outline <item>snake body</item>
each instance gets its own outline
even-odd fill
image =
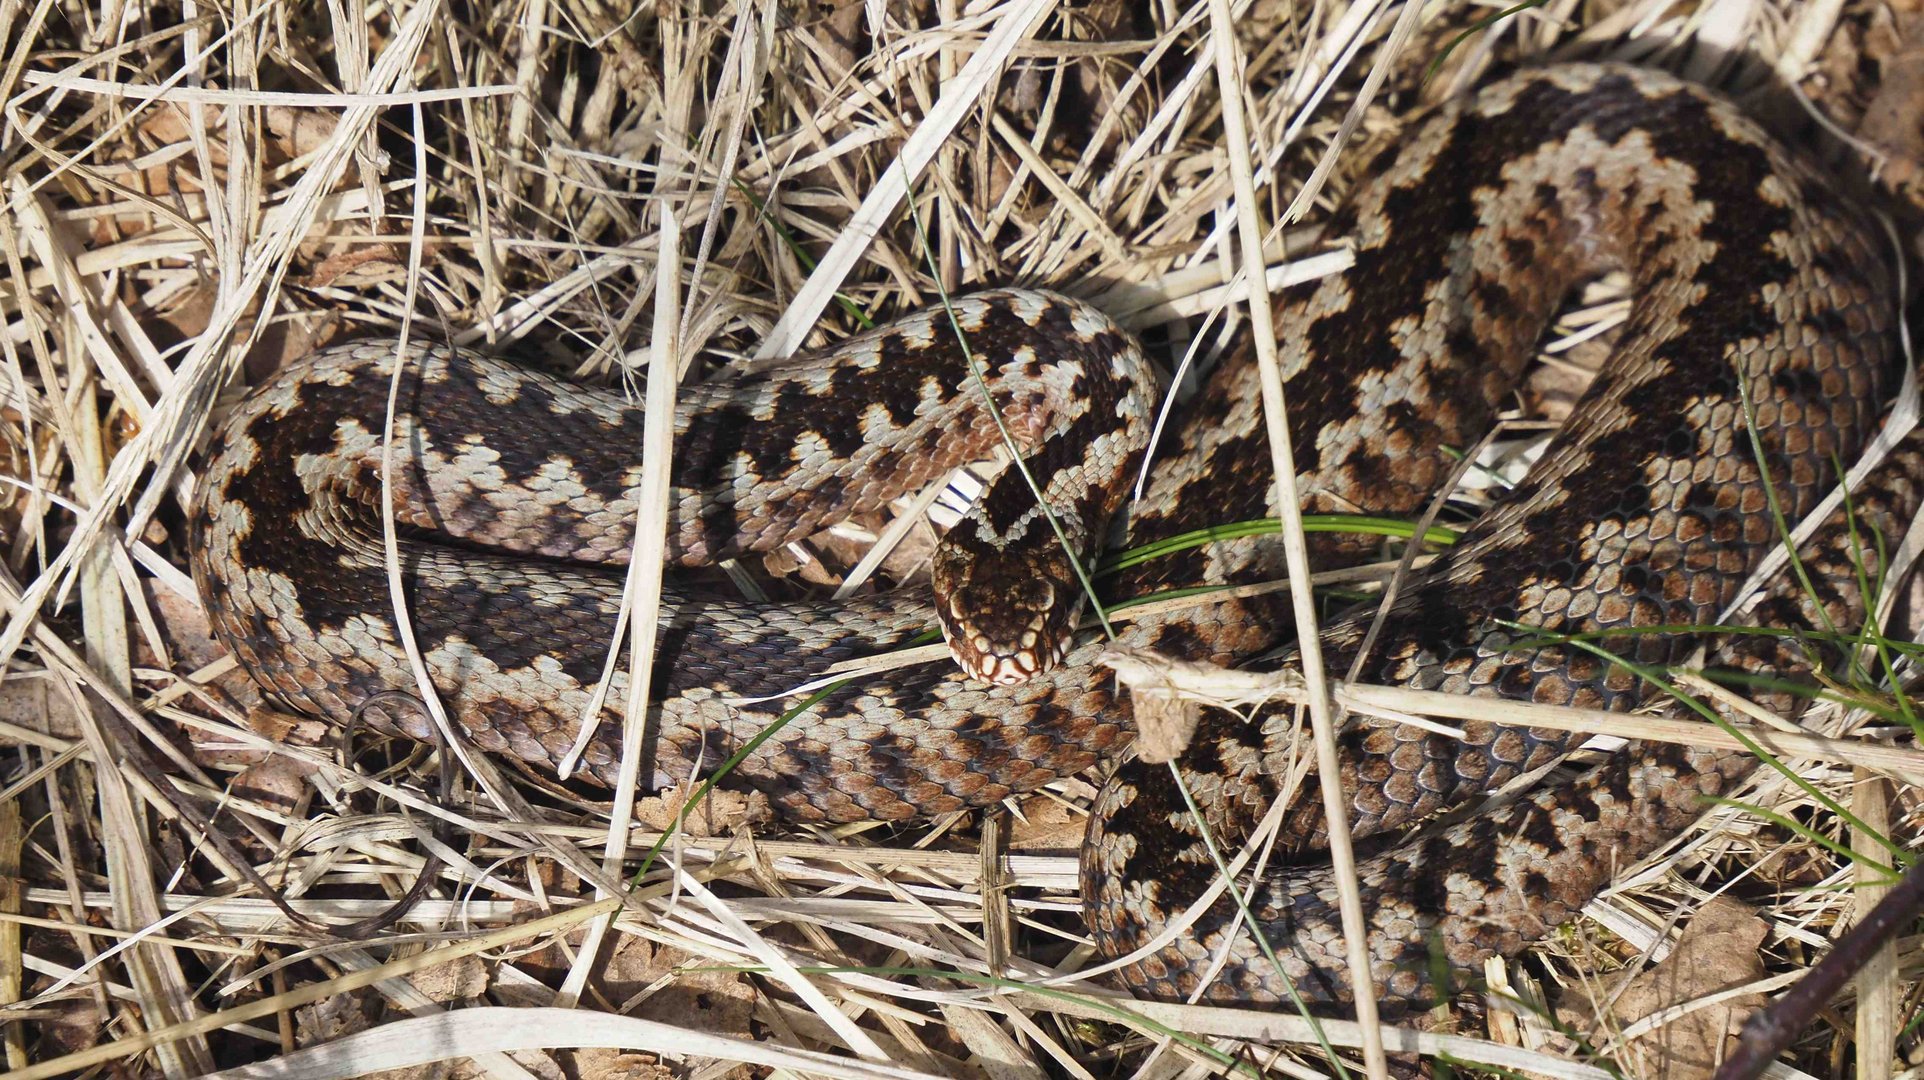
[[[1771,514],[1806,514],[1873,430],[1894,357],[1895,300],[1882,250],[1848,204],[1724,100],[1664,75],[1604,64],[1523,72],[1431,112],[1373,160],[1334,229],[1355,243],[1355,269],[1279,298],[1276,319],[1304,510],[1415,514],[1489,425],[1565,293],[1599,271],[1627,270],[1636,300],[1604,371],[1529,475],[1394,604],[1374,645],[1357,661],[1369,616],[1339,619],[1323,635],[1331,663],[1368,681],[1621,710],[1643,700],[1637,679],[1577,649],[1527,642],[1511,623],[1562,633],[1712,622],[1779,536]],[[1059,557],[1019,586],[996,559],[1034,566],[1035,495],[1005,474],[950,548],[942,601],[901,591],[835,603],[758,604],[685,590],[667,597],[646,768],[662,784],[728,758],[786,707],[738,702],[791,690],[837,661],[898,647],[947,619],[961,655],[974,637],[1014,643],[968,673],[934,664],[840,687],[747,755],[732,775],[801,820],[905,819],[989,804],[1120,754],[1132,735],[1131,707],[1081,643],[1052,665],[1065,566]],[[1009,290],[970,297],[948,319],[920,315],[777,369],[682,391],[669,533],[672,557],[689,563],[770,548],[926,482],[993,445],[993,426],[956,340],[966,340],[1079,555],[1097,544],[1145,445],[1154,388],[1131,339],[1089,308],[1051,294]],[[405,534],[400,567],[422,655],[461,728],[478,746],[548,766],[571,740],[614,637],[622,569],[632,531],[639,407],[486,358],[430,346],[406,357],[390,487]],[[361,343],[321,352],[259,388],[226,418],[197,503],[194,572],[219,634],[264,685],[310,711],[341,720],[373,692],[414,687],[393,620],[379,539],[377,459],[394,348]],[[1624,754],[1587,779],[1380,856],[1364,867],[1379,994],[1412,1005],[1428,998],[1426,942],[1440,938],[1457,965],[1517,948],[1572,912],[1603,883],[1599,869],[1647,853],[1748,767],[1726,756],[1660,748]],[[1100,795],[1082,860],[1090,929],[1133,987],[1153,996],[1279,1001],[1277,974],[1215,905],[1187,930],[1160,933],[1214,877],[1165,771],[1125,764]],[[1233,350],[1154,461],[1145,496],[1127,510],[1132,542],[1275,513],[1253,352]],[[1565,734],[1471,722],[1459,740],[1353,717],[1341,738],[1352,829],[1364,836],[1408,825],[1550,761],[1572,741]],[[1205,817],[1231,851],[1266,806],[1290,755],[1287,712],[1261,709],[1253,719],[1210,711],[1182,766]],[[1271,867],[1253,897],[1295,980],[1317,1001],[1348,998],[1326,869]],[[1195,660],[1235,664],[1279,645],[1289,624],[1277,599],[1257,596],[1141,619],[1118,629],[1123,641]],[[1811,550],[1818,596],[1776,595],[1758,617],[1789,626],[1859,608],[1847,556],[1915,511],[1911,448],[1859,498],[1870,532],[1827,531]],[[1280,577],[1281,549],[1272,538],[1215,542],[1108,578],[1108,598]],[[1704,642],[1689,633],[1648,633],[1619,644],[1641,664],[1673,663]],[[1323,826],[1310,801],[1289,815],[1284,848],[1314,847]],[[966,598],[1001,591],[1015,613],[977,634]],[[612,782],[618,737],[606,723],[585,757],[588,774]],[[1354,556],[1355,541],[1321,540],[1318,560]],[[1796,656],[1749,656],[1730,646],[1737,662],[1795,667]]]

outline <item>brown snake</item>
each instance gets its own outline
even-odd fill
[[[1360,670],[1361,680],[1622,710],[1643,700],[1639,680],[1574,648],[1530,643],[1504,622],[1564,632],[1712,622],[1779,536],[1767,498],[1793,521],[1810,510],[1873,430],[1894,360],[1895,298],[1881,243],[1812,172],[1718,98],[1657,73],[1576,65],[1517,75],[1431,113],[1376,159],[1333,231],[1354,241],[1356,268],[1280,299],[1276,319],[1305,510],[1414,515],[1492,421],[1565,293],[1603,270],[1627,270],[1636,300],[1605,370],[1530,474],[1397,601]],[[622,569],[632,535],[639,406],[476,356],[415,348],[404,371],[393,480],[406,589],[421,652],[466,737],[481,747],[549,766],[569,743],[613,640]],[[413,688],[390,612],[375,499],[392,348],[362,343],[318,353],[257,389],[224,423],[196,511],[195,575],[221,637],[260,682],[302,708],[339,720],[375,691]],[[681,390],[669,545],[688,562],[771,548],[938,477],[996,439],[944,315],[918,316],[771,372]],[[902,646],[974,597],[1010,593],[1014,609],[950,629],[974,670],[1012,680],[1047,666],[1074,578],[1011,469],[938,557],[943,603],[900,592],[835,603],[766,604],[683,591],[668,598],[645,775],[665,784],[726,759],[787,706],[735,702],[791,690],[836,661]],[[1015,685],[991,686],[938,664],[844,685],[748,754],[732,775],[802,820],[901,819],[990,804],[1120,754],[1132,735],[1130,708],[1084,640],[1056,666]],[[1749,768],[1749,757],[1653,746],[1625,751],[1581,780],[1369,859],[1362,868],[1379,992],[1398,1004],[1425,1001],[1432,940],[1459,966],[1518,948],[1573,913],[1619,867],[1651,852]],[[1079,555],[1099,542],[1125,485],[1141,456],[1152,388],[1133,342],[1088,308],[1049,294],[1003,291],[957,303],[959,326]],[[1149,942],[1213,880],[1166,770],[1127,763],[1100,796],[1082,862],[1091,930],[1112,957]],[[1341,739],[1353,830],[1366,836],[1413,823],[1556,758],[1573,736],[1470,722],[1459,740],[1352,717]],[[1274,513],[1254,361],[1244,346],[1211,378],[1127,519],[1136,543]],[[1287,709],[1245,719],[1212,710],[1181,768],[1226,851],[1262,816],[1291,752]],[[1852,560],[1910,521],[1924,455],[1911,443],[1853,499],[1858,533],[1833,527],[1809,547],[1814,599],[1780,589],[1753,618],[1793,627],[1861,614]],[[1304,996],[1323,1002],[1349,996],[1327,868],[1270,868],[1251,898]],[[1258,597],[1128,623],[1123,643],[1231,664],[1277,646],[1288,632],[1284,606]],[[1106,598],[1280,577],[1280,548],[1270,538],[1216,542],[1104,580]],[[1121,970],[1138,991],[1168,998],[1197,991],[1228,926],[1223,902]],[[1208,998],[1278,1001],[1278,975],[1241,936]],[[1650,633],[1608,642],[1647,666],[1678,662],[1704,641],[1696,634]],[[1796,671],[1802,654],[1738,641],[1721,648],[1731,663]],[[1334,669],[1353,663],[1367,612],[1325,630]],[[612,782],[618,739],[607,722],[585,758],[590,775]],[[1284,849],[1315,843],[1317,812],[1291,814]],[[1322,563],[1366,551],[1356,542],[1319,541]]]

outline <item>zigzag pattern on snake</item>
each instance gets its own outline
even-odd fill
[[[1866,225],[1816,177],[1720,98],[1659,74],[1601,64],[1524,72],[1434,111],[1376,157],[1333,231],[1355,243],[1355,269],[1279,299],[1277,321],[1305,510],[1416,514],[1504,402],[1559,300],[1578,282],[1610,268],[1629,272],[1636,301],[1606,368],[1531,474],[1398,600],[1361,669],[1362,680],[1622,710],[1644,698],[1636,679],[1575,649],[1519,644],[1506,622],[1565,632],[1710,622],[1777,539],[1768,497],[1793,521],[1811,508],[1873,430],[1894,355],[1891,275]],[[639,410],[616,396],[438,348],[413,350],[404,370],[394,495],[409,531],[402,564],[420,650],[466,736],[484,748],[548,766],[568,743],[613,639],[622,572],[631,526]],[[305,709],[339,720],[375,691],[413,687],[389,610],[372,503],[392,348],[358,344],[320,353],[262,386],[225,420],[196,511],[195,575],[221,637],[262,684]],[[767,549],[928,481],[994,443],[946,319],[925,314],[762,374],[682,390],[670,546],[686,562]],[[982,669],[1027,681],[994,687],[941,664],[840,688],[747,756],[733,776],[803,820],[897,819],[989,804],[1120,754],[1131,737],[1130,709],[1084,642],[1055,665],[1032,611],[1061,598],[1058,578],[997,634],[1014,649]],[[1582,905],[1607,867],[1648,853],[1748,768],[1747,759],[1660,747],[1626,753],[1584,780],[1379,857],[1364,867],[1379,995],[1424,1002],[1431,940],[1457,965],[1514,950]],[[1075,544],[1094,547],[1121,498],[1086,486],[1130,477],[1153,398],[1134,343],[1088,307],[1048,294],[1005,290],[958,304],[959,324]],[[721,761],[779,716],[785,704],[730,704],[795,687],[835,661],[904,645],[952,611],[904,590],[840,603],[761,604],[682,591],[668,598],[647,765],[658,785]],[[1111,957],[1140,947],[1209,886],[1209,874],[1163,770],[1126,764],[1102,792],[1083,857],[1090,929]],[[1147,495],[1126,511],[1133,543],[1275,512],[1252,355],[1232,353],[1153,460]],[[1460,741],[1356,717],[1343,732],[1344,783],[1359,836],[1405,826],[1550,761],[1573,741],[1562,733],[1469,723]],[[1212,712],[1182,765],[1217,835],[1232,848],[1266,806],[1289,755],[1287,713],[1262,711],[1252,721]],[[1916,513],[1914,446],[1857,498],[1860,534],[1834,528],[1812,543],[1815,600],[1781,591],[1757,618],[1789,626],[1861,607],[1848,558]],[[1139,992],[1173,998],[1200,990],[1218,946],[1230,957],[1205,994],[1214,1000],[1280,1000],[1278,978],[1218,907],[1121,970]],[[1326,870],[1272,867],[1254,897],[1293,978],[1313,1001],[1349,997]],[[1122,626],[1124,643],[1231,664],[1279,645],[1289,622],[1274,598],[1232,600]],[[1108,598],[1280,577],[1280,547],[1255,538],[1220,542],[1106,579]],[[1033,495],[1005,477],[944,556],[966,562],[1034,529]],[[1642,634],[1619,646],[1643,664],[1674,663],[1703,642],[1689,634]],[[1329,627],[1331,664],[1350,667],[1368,614]],[[612,782],[618,738],[606,723],[586,757],[590,774]],[[1794,671],[1802,655],[1737,645],[1730,660]],[[1314,846],[1321,819],[1307,804],[1292,815],[1285,847]],[[1323,566],[1363,551],[1356,541],[1318,540],[1312,554]]]

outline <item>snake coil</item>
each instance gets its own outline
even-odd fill
[[[1606,269],[1628,272],[1636,299],[1603,372],[1530,474],[1398,600],[1359,670],[1364,681],[1616,710],[1644,699],[1638,679],[1584,651],[1527,640],[1516,624],[1560,634],[1709,623],[1779,538],[1770,510],[1806,514],[1873,431],[1894,360],[1892,275],[1866,224],[1806,166],[1717,96],[1663,75],[1608,64],[1520,73],[1429,113],[1375,160],[1332,231],[1353,241],[1355,269],[1281,297],[1276,320],[1305,510],[1415,514],[1493,420],[1566,292]],[[942,623],[973,674],[933,665],[839,688],[747,756],[733,775],[802,820],[900,819],[990,804],[1119,755],[1132,734],[1129,704],[1090,662],[1098,643],[1060,647],[1076,585],[1028,486],[1004,478],[938,557],[943,600],[904,591],[843,601],[767,604],[685,590],[667,596],[645,770],[662,784],[729,757],[784,707],[738,704],[798,686],[835,661],[891,649]],[[936,479],[998,438],[957,342],[965,340],[1079,558],[1098,544],[1146,447],[1155,383],[1134,341],[1086,306],[1048,293],[1006,289],[907,319],[771,371],[681,391],[669,547],[685,563],[770,549]],[[466,737],[482,748],[548,766],[571,741],[613,640],[638,475],[639,408],[619,398],[464,352],[418,347],[405,357],[391,494],[408,529],[400,567],[427,668]],[[378,528],[378,463],[394,349],[362,342],[317,352],[259,388],[225,419],[196,510],[195,577],[222,639],[262,684],[304,709],[339,720],[372,694],[413,685],[390,610]],[[1520,947],[1575,911],[1617,866],[1653,849],[1748,769],[1747,758],[1660,746],[1628,751],[1586,778],[1379,855],[1362,868],[1379,995],[1422,1003],[1432,941],[1458,966]],[[1128,763],[1099,796],[1082,862],[1090,929],[1133,987],[1155,996],[1274,1002],[1284,988],[1220,902],[1163,943],[1159,932],[1210,888],[1215,875],[1166,772]],[[1354,717],[1342,733],[1343,780],[1359,835],[1395,829],[1476,797],[1564,751],[1568,734],[1470,722],[1459,740]],[[1274,513],[1254,363],[1246,346],[1232,353],[1154,460],[1147,495],[1126,511],[1133,542]],[[1287,712],[1270,708],[1250,719],[1212,711],[1181,769],[1220,842],[1232,850],[1267,806],[1291,752]],[[1854,497],[1860,531],[1831,528],[1807,552],[1817,595],[1776,594],[1753,618],[1796,627],[1861,611],[1852,562],[1916,512],[1914,446]],[[1252,896],[1293,980],[1315,1001],[1349,997],[1327,869],[1271,866]],[[1231,664],[1278,646],[1289,622],[1273,599],[1251,597],[1129,623],[1124,643]],[[1107,579],[1109,599],[1280,576],[1273,538],[1217,542]],[[1618,640],[1628,659],[1663,666],[1704,643],[1697,634],[1652,632]],[[1367,614],[1331,624],[1323,647],[1339,671],[1357,661]],[[604,724],[585,760],[590,776],[613,780],[615,725]],[[1314,807],[1290,815],[1284,847],[1314,847],[1323,827]],[[1736,647],[1732,661],[1795,669],[1801,657]],[[1324,562],[1358,554],[1356,542],[1322,540],[1313,555]]]

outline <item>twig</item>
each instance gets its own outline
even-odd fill
[[[1211,0],[1210,11],[1226,144],[1237,197],[1238,244],[1249,286],[1251,332],[1258,363],[1266,429],[1273,460],[1287,571],[1292,582],[1308,582],[1310,574],[1281,374],[1266,278],[1259,265],[1263,246],[1250,150],[1250,135],[1242,111],[1241,51],[1237,47],[1228,0]],[[1363,1032],[1363,1063],[1372,1080],[1387,1078],[1387,1062],[1377,1027],[1378,1018],[1366,920],[1357,880],[1336,740],[1336,722],[1322,656],[1314,598],[1309,588],[1292,588],[1291,597],[1313,733],[1317,767],[1327,823],[1327,845],[1338,895],[1357,1023]]]
[[[1737,1049],[1718,1070],[1714,1080],[1756,1080],[1776,1058],[1880,948],[1924,911],[1924,862],[1914,865],[1895,888],[1835,945],[1793,988],[1764,1010],[1754,1015],[1741,1032]]]

